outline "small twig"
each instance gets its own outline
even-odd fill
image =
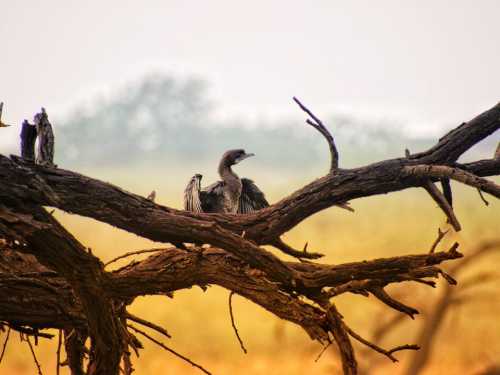
[[[302,110],[311,117],[313,121],[308,118],[305,122],[320,132],[324,137],[327,141],[329,146],[331,158],[330,173],[336,173],[338,169],[338,163],[339,155],[335,145],[333,137],[326,127],[324,125],[320,119],[315,116],[312,112],[295,97],[293,99]]]
[[[133,315],[128,312],[126,312],[125,316],[126,318],[142,325],[150,328],[162,334],[168,338],[171,338],[171,335],[162,327],[153,323]]]
[[[58,345],[56,355],[56,375],[59,375],[60,373],[60,356],[62,340],[62,330],[59,330],[58,339]]]
[[[187,362],[193,366],[199,369],[203,372],[208,375],[212,374],[200,365],[197,364],[188,358],[181,354],[166,346],[166,345],[150,336],[145,332],[131,325],[127,325],[129,328],[140,334],[156,344],[171,353]]]
[[[0,355],[0,363],[1,363],[5,353],[6,349],[10,334],[11,328],[12,327],[9,327],[7,333],[6,338],[3,345],[2,351]]]
[[[434,184],[430,180],[426,180],[423,185],[425,189],[443,211],[447,217],[449,222],[457,232],[461,230],[461,227],[454,213],[453,209],[445,197]]]
[[[353,212],[354,214],[355,210],[351,207],[349,202],[342,202],[334,205],[340,208],[342,208],[350,212]]]
[[[402,312],[408,315],[412,319],[414,319],[414,315],[419,314],[419,311],[416,309],[406,305],[392,298],[384,289],[379,287],[377,287],[370,289],[370,292],[378,299],[387,305],[398,311]]]
[[[448,232],[449,230],[444,231],[443,233],[439,227],[438,230],[438,236],[432,245],[430,249],[429,253],[434,253],[437,246],[444,237]]]
[[[229,295],[229,303],[228,301],[229,306],[229,310],[231,321],[232,326],[236,336],[239,342],[241,348],[244,353],[247,354],[247,349],[246,349],[242,340],[240,336],[237,328],[235,324],[233,312],[232,307],[232,297],[234,293],[234,291],[231,291]]]
[[[39,375],[43,375],[41,368],[41,367],[38,361],[29,337],[30,336],[26,336],[26,340],[29,346],[35,363],[37,367],[38,373]]]
[[[386,350],[371,342],[365,339],[355,332],[349,327],[345,324],[345,328],[349,335],[358,341],[374,350],[375,351],[386,356],[394,362],[399,362],[399,360],[392,355],[394,353],[398,351],[405,350],[418,350],[421,348],[417,345],[410,345],[408,344],[396,347],[390,350]]]
[[[315,360],[315,362],[318,362],[324,353],[327,349],[332,343],[331,341],[326,345],[324,345],[322,349],[318,355]]]
[[[441,270],[439,272],[446,281],[451,285],[457,285],[457,282],[452,276]]]
[[[28,335],[41,337],[49,339],[51,339],[55,336],[54,335],[46,333],[35,331],[36,330],[30,328],[12,325],[12,328],[17,331],[25,335]]]
[[[113,263],[119,260],[130,256],[139,254],[156,252],[163,251],[166,249],[164,248],[158,248],[154,249],[150,249],[134,251],[128,252],[113,259],[104,264],[105,267],[112,263]]]
[[[477,190],[481,199],[487,207],[489,204],[489,203],[484,197],[480,188],[477,188]]]
[[[284,253],[297,258],[300,259],[315,259],[320,258],[324,256],[324,254],[312,252],[306,252],[307,248],[307,243],[303,251],[301,251],[294,249],[290,246],[285,243],[279,238],[272,243],[272,245],[280,250]]]

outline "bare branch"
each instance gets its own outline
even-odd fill
[[[332,343],[330,342],[327,343],[329,344],[324,345],[322,349],[318,355],[315,360],[315,362],[318,362],[324,353]]]
[[[38,361],[32,345],[29,337],[30,336],[26,336],[26,340],[28,344],[33,357],[33,359],[36,365],[37,369],[39,375],[43,375],[41,368],[41,367]]]
[[[202,366],[197,364],[191,360],[187,357],[181,354],[166,346],[166,345],[152,337],[145,332],[131,325],[128,325],[129,328],[145,337],[159,346],[164,349],[171,353],[187,362],[193,366],[199,369],[203,372],[208,375],[212,374]]]
[[[5,353],[8,342],[10,335],[11,328],[9,327],[7,332],[6,337],[3,344],[2,350],[0,356],[0,363],[1,363]]]
[[[231,322],[233,329],[238,340],[241,348],[244,353],[247,354],[247,349],[246,349],[237,329],[234,319],[232,307],[232,297],[234,293],[232,290],[229,295],[229,300],[228,302],[229,306],[229,310]]]
[[[420,159],[423,164],[430,162],[436,163],[451,162],[456,161],[461,155],[475,144],[493,133],[500,128],[500,102],[490,109],[484,112],[467,122],[463,123],[440,138],[438,143],[430,149],[421,153],[414,154],[410,157],[413,159]]]
[[[153,323],[138,317],[128,312],[125,313],[125,318],[126,318],[137,323],[150,328],[160,333],[168,338],[171,338],[171,336],[164,328]]]
[[[70,330],[72,331],[64,330],[64,339],[65,349],[67,357],[66,363],[67,363],[71,371],[72,375],[84,375],[83,365],[83,361],[84,353],[86,349],[84,345],[87,337],[83,332],[75,329]]]
[[[293,99],[301,109],[311,117],[312,121],[309,119],[305,122],[321,133],[328,143],[330,151],[331,161],[330,169],[330,173],[334,174],[337,172],[339,163],[338,161],[339,157],[338,152],[335,145],[334,140],[331,134],[319,118],[318,118],[305,106],[294,96]]]
[[[436,239],[433,243],[429,251],[430,254],[434,253],[437,246],[445,236],[448,232],[448,230],[447,230],[443,232],[439,227],[438,229],[438,235]]]
[[[393,356],[393,353],[403,350],[418,350],[421,348],[417,345],[410,345],[408,344],[396,347],[390,350],[386,350],[375,344],[365,339],[350,328],[346,326],[347,331],[353,338],[377,352],[386,356],[393,362],[398,362],[398,359]]]
[[[56,375],[59,375],[60,373],[60,364],[61,362],[60,357],[62,341],[62,332],[61,328],[58,332],[58,344],[56,354]]]
[[[382,288],[372,288],[370,291],[374,296],[387,305],[391,307],[396,310],[406,314],[412,319],[414,319],[414,315],[419,314],[419,311],[416,309],[406,305],[394,299]]]
[[[491,181],[485,179],[477,176],[467,171],[442,165],[417,165],[413,166],[407,166],[403,168],[404,174],[420,177],[447,178],[447,177],[463,183],[470,186],[477,188],[494,196],[500,199],[500,186]]]
[[[291,247],[278,238],[272,245],[274,246],[280,250],[284,253],[297,258],[300,259],[316,259],[320,258],[324,256],[324,254],[312,252],[308,252],[304,250],[302,251],[296,250]],[[307,247],[304,248],[307,249]]]
[[[358,365],[354,354],[354,350],[347,331],[346,330],[346,326],[340,314],[337,310],[334,304],[331,304],[328,309],[326,315],[328,321],[331,328],[331,332],[339,349],[343,369],[344,375],[355,375],[358,371]]]
[[[164,329],[135,316],[126,316],[126,307],[135,297],[150,294],[172,295],[174,291],[194,286],[219,285],[258,304],[279,317],[299,325],[313,339],[327,344],[332,334],[339,348],[344,374],[356,374],[357,365],[349,333],[340,313],[329,299],[342,293],[372,294],[386,304],[413,317],[417,310],[403,304],[387,294],[383,287],[397,282],[416,282],[434,286],[429,279],[442,275],[451,285],[457,282],[437,265],[443,262],[462,257],[455,243],[448,252],[434,252],[439,238],[429,254],[411,255],[334,265],[324,265],[307,262],[286,262],[259,246],[271,244],[286,250],[294,250],[296,255],[313,254],[292,249],[279,239],[284,233],[315,213],[335,205],[349,209],[348,200],[421,186],[424,179],[429,181],[433,195],[442,205],[453,223],[449,178],[471,185],[498,197],[500,189],[496,184],[480,177],[500,174],[500,160],[494,159],[465,164],[456,164],[457,156],[500,127],[500,104],[449,133],[428,151],[353,169],[338,169],[338,153],[331,135],[319,119],[296,99],[298,105],[311,117],[306,122],[317,129],[328,141],[332,160],[330,172],[272,206],[248,215],[200,214],[165,207],[106,183],[72,172],[53,168],[52,161],[37,165],[16,157],[8,159],[0,155],[0,234],[17,245],[9,251],[33,254],[39,265],[22,258],[21,263],[31,267],[9,267],[9,257],[0,252],[0,277],[0,319],[16,329],[29,330],[37,340],[41,328],[64,329],[68,363],[74,374],[83,375],[83,355],[88,352],[88,373],[117,374],[122,360],[126,374],[133,372],[129,347],[137,352],[142,345],[126,327],[126,318],[135,321],[168,336]],[[102,263],[44,210],[42,206],[50,206],[99,220],[155,241],[177,244],[200,243],[211,245],[192,251],[172,248],[131,263],[113,272],[106,272]],[[136,327],[129,326],[130,330],[138,333],[173,353],[178,354]],[[411,346],[400,346],[389,351],[378,348],[388,355]],[[153,251],[142,250],[122,255],[111,262],[128,256]],[[43,110],[36,122],[38,126],[47,118]],[[442,181],[443,194],[431,183]],[[51,156],[50,144],[39,152]],[[87,337],[91,338],[89,350],[84,344]],[[230,296],[230,314],[235,328]]]
[[[443,211],[447,217],[450,223],[457,232],[461,230],[461,227],[454,213],[453,209],[445,197],[431,181],[426,180],[423,186],[425,189]]]
[[[489,203],[484,197],[482,193],[481,189],[477,188],[478,193],[481,199],[486,206],[490,205],[489,204]]]
[[[450,179],[449,178],[445,178],[440,180],[444,197],[446,198],[446,200],[450,206],[451,207],[453,207],[453,197],[451,188]]]

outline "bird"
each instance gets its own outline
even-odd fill
[[[242,149],[235,149],[224,152],[218,167],[218,172],[221,180],[214,183],[202,189],[201,186],[202,174],[196,174],[191,178],[185,189],[184,196],[184,210],[194,212],[245,214],[253,212],[269,206],[264,194],[251,179],[245,178],[240,179],[231,167],[248,158],[255,155],[252,153],[247,153]]]
[[[1,102],[0,103],[0,127],[7,127],[12,126],[7,124],[6,124],[2,122],[1,117],[2,117],[3,105],[5,103]]]

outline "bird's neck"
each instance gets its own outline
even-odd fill
[[[239,178],[234,172],[231,168],[231,166],[227,164],[224,160],[222,160],[219,165],[218,172],[223,181],[239,180]]]

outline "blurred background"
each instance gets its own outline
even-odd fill
[[[217,180],[217,164],[225,149],[242,148],[257,155],[234,168],[241,176],[253,178],[273,203],[326,172],[330,161],[326,141],[304,123],[304,115],[290,99],[295,94],[327,124],[335,137],[342,167],[349,168],[404,155],[405,148],[417,153],[434,144],[442,134],[494,105],[498,100],[500,51],[493,45],[500,5],[495,1],[376,2],[360,1],[269,2],[111,1],[0,2],[1,17],[0,101],[5,102],[3,121],[14,126],[0,130],[0,154],[19,153],[18,140],[21,122],[45,106],[56,135],[56,164],[101,179],[143,196],[156,189],[157,202],[181,209],[183,190],[192,174],[203,173],[203,185]],[[387,348],[427,338],[431,350],[420,374],[477,374],[498,363],[500,351],[500,282],[495,264],[500,260],[500,248],[494,246],[459,271],[457,288],[447,288],[440,279],[438,289],[409,284],[392,287],[391,292],[423,312],[413,320],[402,318],[370,298],[348,295],[337,298],[338,307],[351,327],[367,338],[373,337]],[[236,323],[250,353],[243,355],[231,329],[227,305],[228,291],[212,286],[205,292],[198,288],[176,292],[174,298],[148,296],[135,300],[131,311],[166,327],[174,337],[167,344],[218,374],[339,374],[335,350],[330,347],[316,363],[321,347],[294,325],[282,321],[240,297],[233,300]],[[427,252],[439,229],[449,229],[445,217],[423,189],[412,190],[353,201],[354,214],[333,207],[310,218],[285,236],[292,245],[326,253],[321,262],[336,263]],[[453,184],[457,215],[464,229],[459,233],[449,233],[440,245],[444,249],[456,240],[465,254],[473,254],[485,241],[500,240],[499,203],[490,197],[486,207],[474,189]],[[55,216],[104,262],[128,251],[159,245],[95,221],[57,211]],[[194,374],[198,371],[148,343],[135,365],[137,374]],[[412,352],[397,353],[398,365],[356,346],[361,368],[368,374],[411,374],[417,359]],[[31,374],[36,372],[28,346],[11,339],[0,369],[0,374]],[[461,160],[490,159],[500,138],[499,131],[469,151]],[[43,341],[35,348],[45,374],[55,373],[55,342]]]

